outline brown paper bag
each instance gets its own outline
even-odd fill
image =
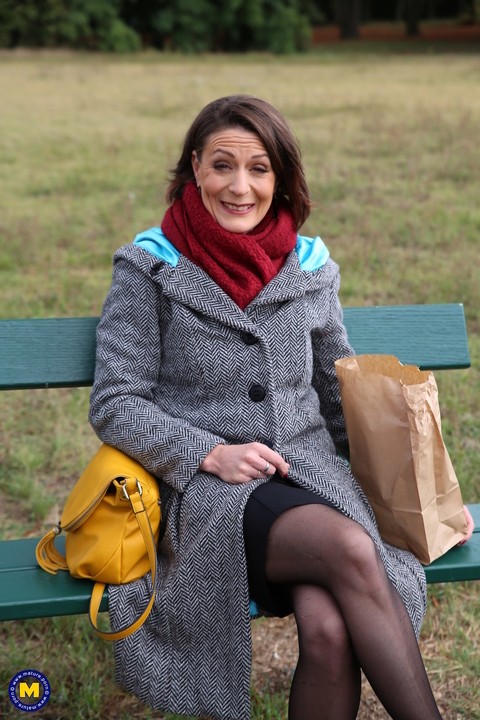
[[[387,355],[361,355],[339,360],[335,363],[341,391],[342,403],[350,446],[350,459],[352,471],[368,498],[374,511],[381,535],[387,543],[412,551],[422,563],[429,564],[463,539],[466,523],[459,484],[442,437],[437,385],[432,372],[419,370],[416,366],[402,365],[396,357]]]

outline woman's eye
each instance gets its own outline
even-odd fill
[[[269,170],[267,167],[263,166],[255,166],[254,165],[253,170],[255,173],[264,174],[270,171]]]
[[[214,169],[220,171],[227,170],[229,169],[229,165],[227,163],[223,162],[218,162],[214,164]]]

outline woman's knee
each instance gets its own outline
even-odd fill
[[[372,539],[361,526],[357,526],[345,534],[340,541],[341,549],[339,556],[338,577],[358,591],[374,589],[377,580],[384,571],[377,549]]]
[[[357,590],[368,590],[368,583],[380,577],[382,564],[374,543],[362,526],[338,511],[326,506],[314,504],[291,509],[281,515],[271,528],[267,547],[266,572],[268,579],[273,582],[306,584],[310,583],[324,587],[336,595],[337,590],[354,585]]]
[[[342,615],[334,599],[328,592],[314,586],[302,586],[294,599],[294,610],[298,631],[299,650],[303,658],[315,663],[323,672],[334,673],[346,666],[352,655],[352,648],[349,633]]]

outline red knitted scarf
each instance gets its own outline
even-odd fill
[[[182,254],[205,271],[234,301],[241,309],[245,308],[268,282],[277,274],[284,264],[289,253],[296,245],[296,231],[290,211],[285,208],[280,208],[275,216],[271,209],[262,221],[251,232],[244,234],[230,232],[220,226],[204,206],[201,196],[193,182],[189,182],[184,188],[182,197],[176,200],[167,210],[161,226],[165,235]]]

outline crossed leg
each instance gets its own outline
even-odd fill
[[[299,658],[290,693],[289,712],[289,720],[319,720],[354,720],[357,715],[360,699],[361,683],[360,668],[353,651],[349,634],[343,618],[335,601],[329,592],[315,585],[294,585],[291,592],[298,632]]]
[[[301,678],[311,678],[318,672],[313,668],[319,652],[309,646],[318,643],[318,621],[313,630],[302,616],[302,607],[308,606],[311,613],[313,600],[307,603],[308,590],[300,586],[313,586],[324,592],[315,596],[317,602],[328,610],[328,621],[337,624],[337,634],[343,634],[342,658],[349,658],[344,682],[352,688],[352,714],[359,687],[353,680],[355,662],[361,667],[382,704],[394,720],[437,720],[441,719],[428,679],[413,628],[403,602],[389,580],[373,542],[361,526],[330,507],[323,505],[305,505],[288,510],[277,519],[270,530],[266,561],[266,572],[268,581],[292,585],[295,613],[299,625],[300,667],[293,684],[290,720],[334,718],[338,720],[356,717],[340,709],[337,714],[323,715],[321,711],[307,716],[302,705],[321,708],[322,683],[296,682]],[[328,661],[321,665],[328,678]],[[351,644],[351,651],[345,651],[347,636]],[[343,619],[344,629],[339,631],[340,619]],[[316,687],[318,692],[317,699],[313,700]],[[300,698],[305,690],[305,701]]]

